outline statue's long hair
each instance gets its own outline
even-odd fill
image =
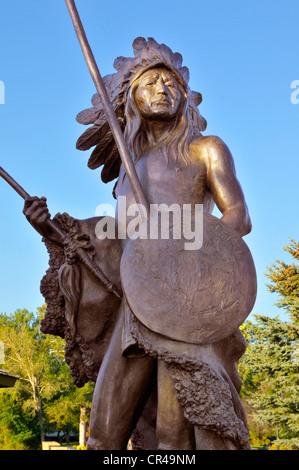
[[[176,80],[180,88],[181,96],[181,100],[176,117],[174,118],[166,137],[157,144],[155,144],[146,128],[144,120],[136,103],[135,94],[138,84],[138,79],[130,88],[128,93],[125,110],[126,124],[124,135],[130,152],[135,163],[151,148],[157,145],[161,148],[166,158],[168,164],[177,169],[182,169],[188,166],[190,159],[189,145],[193,134],[193,128],[189,116],[189,112],[188,99],[182,85]]]

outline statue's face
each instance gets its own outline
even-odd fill
[[[173,118],[177,112],[183,95],[183,91],[177,80],[171,72],[167,68],[161,67],[149,69],[139,77],[135,96],[136,103],[143,117],[149,119],[155,119],[168,120]]]

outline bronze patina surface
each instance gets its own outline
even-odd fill
[[[128,242],[122,255],[121,268],[121,280],[129,306],[141,323],[151,330],[169,338],[189,343],[202,344],[218,341],[232,334],[243,322],[252,310],[256,296],[256,276],[254,264],[249,249],[239,234],[210,214],[205,213],[203,219],[203,246],[197,250],[185,250],[185,238],[177,240],[172,238],[173,231],[170,227],[170,238],[154,240],[149,238],[145,240],[139,238]]]
[[[90,126],[77,141],[77,148],[83,150],[93,149],[87,165],[92,169],[102,168],[101,177],[105,183],[117,179],[113,193],[117,199],[116,224],[116,238],[98,239],[96,227],[101,218],[77,220],[66,214],[58,214],[51,223],[45,198],[26,197],[24,212],[30,223],[43,237],[50,255],[50,267],[42,281],[41,288],[48,306],[41,328],[45,333],[60,335],[66,339],[66,358],[76,385],[81,386],[89,380],[96,382],[92,408],[88,449],[124,450],[131,436],[134,449],[250,449],[245,413],[239,394],[241,384],[236,364],[246,349],[245,341],[238,328],[253,308],[256,292],[256,275],[251,255],[242,237],[251,231],[251,222],[241,186],[237,178],[233,158],[228,148],[220,138],[202,134],[207,124],[198,109],[202,95],[189,89],[189,70],[182,63],[182,56],[152,39],[139,37],[133,43],[134,57],[118,57],[113,64],[117,72],[102,78],[124,139],[129,165],[120,158],[122,146],[117,146],[100,95],[92,96],[92,106],[77,115],[78,122]],[[177,206],[182,212],[188,203],[193,211],[198,204],[203,208],[203,245],[195,250],[186,250],[183,238],[173,239],[171,227],[167,239],[132,239],[136,204],[145,200],[147,224],[150,220],[148,209],[154,205]],[[211,215],[215,204],[222,214],[220,221]],[[124,212],[126,216],[125,236],[119,236]],[[132,175],[141,184],[132,185]],[[135,172],[129,173],[132,164]]]

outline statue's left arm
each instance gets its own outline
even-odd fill
[[[242,237],[251,231],[251,222],[248,210],[242,189],[237,178],[233,158],[230,151],[223,141],[217,137],[211,136],[205,138],[204,152],[203,153],[207,168],[208,185],[214,200],[217,206],[223,215],[221,220],[229,225],[237,231]]]

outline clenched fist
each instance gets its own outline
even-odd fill
[[[44,237],[54,242],[59,243],[60,239],[57,238],[57,234],[54,234],[53,231],[49,225],[48,222],[51,216],[48,209],[46,199],[45,197],[39,198],[35,196],[33,197],[26,197],[23,212],[27,219],[37,232]]]

